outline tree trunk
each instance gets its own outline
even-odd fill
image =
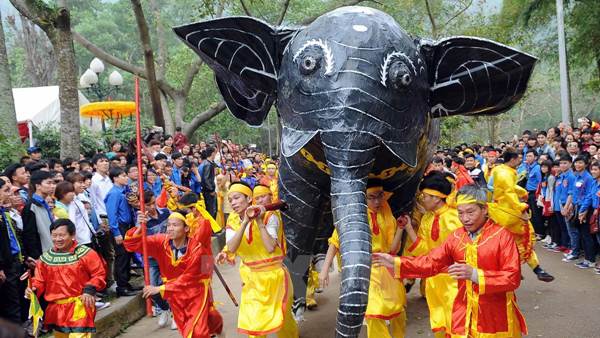
[[[175,127],[174,122],[169,110],[168,101],[167,97],[165,93],[161,91],[160,95],[161,99],[161,102],[163,110],[163,116],[165,119],[165,133],[171,135],[173,135],[175,131]]]
[[[152,46],[150,40],[150,35],[141,4],[140,0],[131,0],[137,24],[143,51],[146,71],[148,78],[148,84],[154,119],[154,124],[165,128],[165,122],[161,105],[160,92],[157,81],[154,60],[154,56]]]
[[[76,61],[72,35],[70,25],[70,14],[67,8],[63,7],[58,9],[58,14],[56,18],[56,28],[49,37],[52,43],[57,60],[58,67],[57,72],[59,88],[59,96],[61,112],[61,121],[60,125],[61,137],[61,149],[60,158],[70,157],[78,159],[80,154],[80,130],[78,85]]]
[[[0,118],[2,122],[0,125],[0,133],[5,136],[9,140],[13,140],[16,144],[18,139],[17,127],[17,123],[13,96],[12,93],[12,87],[9,64],[6,49],[4,30],[1,18],[0,21]]]

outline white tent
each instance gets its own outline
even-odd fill
[[[13,88],[13,94],[17,119],[17,123],[30,123],[37,127],[41,127],[47,124],[55,123],[59,126],[60,122],[60,111],[59,90],[59,86],[48,86],[46,87]],[[90,118],[80,118],[81,125],[97,131],[101,130],[101,120],[97,119],[92,119],[90,124]],[[79,106],[89,103],[89,101],[79,90]]]

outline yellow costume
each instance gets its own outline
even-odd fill
[[[391,273],[383,266],[376,267],[372,265],[371,270],[368,303],[365,316],[367,325],[367,335],[371,338],[377,338],[394,337],[399,338],[404,337],[406,322],[406,315],[405,311],[406,299],[405,290],[401,280],[395,279]],[[372,235],[372,253],[390,253],[393,239],[397,228],[396,221],[387,202],[383,202],[380,211],[376,213],[368,209],[368,217]],[[340,246],[338,233],[336,229],[329,240],[329,244],[334,245],[339,250]],[[386,320],[390,322],[391,336],[386,324]]]
[[[458,285],[457,281],[450,277],[448,273],[443,272],[435,276],[427,278],[425,284],[425,292],[426,298],[430,312],[430,320],[431,328],[434,333],[435,337],[444,337],[446,332],[450,332],[452,316],[452,305],[458,291]],[[410,255],[417,256],[426,255],[432,250],[442,245],[448,236],[462,225],[458,217],[457,209],[445,205],[433,212],[426,212],[421,219],[417,234],[417,240],[406,250]]]
[[[528,209],[528,204],[520,200],[527,200],[527,191],[521,187],[517,185],[517,170],[507,165],[503,164],[494,168],[492,172],[493,192],[492,203],[489,203],[489,217],[496,223],[510,231],[513,235],[519,251],[521,261],[526,262],[530,267],[534,268],[539,265],[539,261],[533,249],[535,242],[535,234],[531,222],[522,216],[524,212]]]
[[[263,243],[258,225],[254,221],[247,226],[246,231],[235,254],[241,258],[243,265],[240,266],[240,273],[243,284],[238,321],[238,332],[254,337],[265,336],[276,332],[278,337],[298,337],[298,329],[291,312],[293,298],[291,280],[288,272],[283,263],[285,248],[281,248],[281,241],[284,237],[281,225],[278,231],[278,244],[272,254],[267,251]],[[231,213],[227,222],[227,228],[236,231],[241,227],[241,221],[238,213]],[[268,214],[267,218],[274,214]]]

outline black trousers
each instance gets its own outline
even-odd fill
[[[544,236],[546,235],[546,233],[542,217],[542,213],[541,208],[537,206],[537,201],[535,195],[535,191],[528,191],[528,204],[531,211],[531,220],[534,230],[537,235]]]
[[[115,252],[114,267],[114,278],[116,282],[117,286],[117,291],[123,290],[129,288],[130,286],[129,282],[130,278],[131,264],[132,253],[126,251],[122,244],[118,244],[113,240],[114,248]],[[124,235],[130,227],[129,225],[119,225],[119,228],[124,238]]]
[[[9,268],[3,270],[6,276],[6,280],[0,286],[0,317],[12,322],[19,324],[22,324],[21,311],[21,298],[24,298],[19,292],[20,287],[19,274],[19,264],[17,259],[15,258],[14,264]]]
[[[212,193],[216,195],[212,195],[211,196],[211,192],[206,191],[202,191],[206,207],[206,209],[210,215],[214,218],[216,218],[217,210],[217,205],[216,194],[213,191]]]

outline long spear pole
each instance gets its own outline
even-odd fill
[[[138,172],[138,184],[139,198],[140,212],[145,215],[145,210],[143,182],[142,157],[141,124],[140,108],[139,89],[139,78],[135,77],[135,93],[136,115],[136,149]],[[148,258],[147,251],[146,224],[145,222],[140,225],[142,228],[142,249],[144,273],[144,283],[146,286],[150,285]],[[149,296],[146,300],[146,308],[147,314],[150,318],[152,315],[152,304],[151,299]]]

